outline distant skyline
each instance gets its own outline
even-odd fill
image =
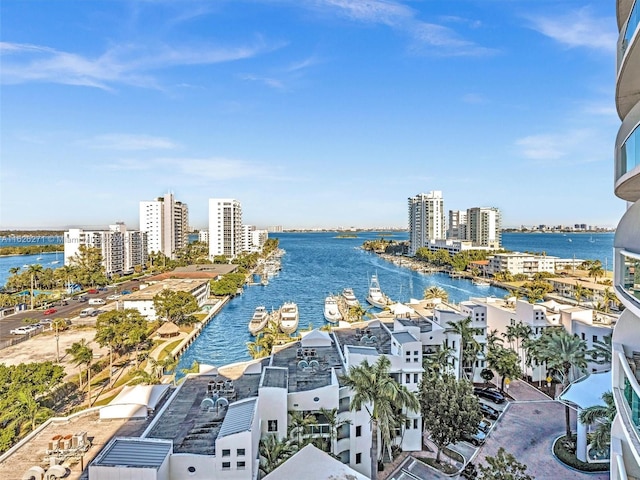
[[[119,220],[137,228],[139,201],[152,200],[169,191],[188,205],[191,226],[206,227],[209,197],[225,197],[240,200],[245,224],[291,228],[407,226],[407,199],[419,193],[442,190],[446,211],[493,205],[502,211],[504,227],[584,223],[613,228],[626,206],[611,193],[613,144],[620,122],[614,108],[616,22],[613,2],[564,0],[387,1],[377,0],[97,1],[6,0],[0,3],[0,229],[63,228],[77,226],[102,228]]]

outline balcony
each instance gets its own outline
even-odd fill
[[[616,96],[616,105],[620,119],[624,119],[631,109],[638,101],[640,97],[640,88],[638,87],[637,80],[640,76],[640,54],[638,28],[640,21],[640,4],[636,2],[627,22],[621,30],[618,41]]]
[[[616,140],[615,147],[615,193],[618,197],[628,201],[634,202],[640,199],[640,164],[640,102],[626,115],[619,129]]]

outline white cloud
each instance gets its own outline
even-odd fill
[[[516,140],[515,144],[522,156],[528,159],[543,163],[558,162],[565,164],[587,163],[609,159],[610,139],[604,139],[597,129],[585,128],[570,130],[560,133],[531,135]]]
[[[487,98],[479,94],[473,93],[469,93],[462,96],[462,102],[470,104],[483,104],[488,103],[488,102]]]
[[[135,150],[173,149],[178,146],[169,139],[162,137],[156,137],[148,135],[120,134],[106,134],[96,136],[89,140],[80,142],[92,148],[102,149],[125,150]]]
[[[0,53],[2,57],[2,83],[13,84],[38,81],[71,85],[79,85],[111,90],[115,85],[122,84],[148,88],[160,88],[157,81],[149,72],[180,66],[205,65],[227,62],[250,58],[267,51],[280,48],[280,44],[268,45],[260,38],[245,46],[225,47],[214,45],[171,46],[162,44],[155,44],[146,46],[129,44],[112,47],[99,56],[92,58],[73,53],[37,45],[0,42]]]
[[[553,39],[558,42],[571,48],[578,47],[584,47],[611,52],[615,51],[618,35],[615,28],[616,23],[614,18],[604,18],[596,17],[588,7],[569,12],[564,15],[542,16],[532,16],[528,18],[532,28],[540,33]]]

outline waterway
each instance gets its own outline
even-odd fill
[[[365,240],[379,238],[376,232],[359,233],[357,238],[337,238],[337,233],[286,233],[271,235],[280,239],[280,247],[286,250],[280,274],[271,279],[268,286],[254,286],[245,288],[244,294],[232,300],[212,321],[182,357],[179,368],[188,368],[193,361],[218,366],[249,359],[245,344],[253,339],[247,331],[247,325],[256,306],[263,305],[269,309],[278,307],[285,301],[295,301],[300,309],[300,329],[325,325],[323,310],[324,298],[331,293],[339,293],[344,287],[352,287],[363,305],[367,306],[365,299],[371,274],[377,273],[383,291],[393,299],[405,302],[412,298],[422,298],[424,289],[437,284],[446,289],[452,302],[458,303],[472,296],[490,296],[503,297],[507,291],[494,287],[479,287],[464,279],[451,279],[447,274],[422,274],[390,263],[359,248]],[[612,251],[613,234],[592,235],[598,241],[590,242],[589,234],[534,234],[506,233],[503,238],[505,248],[515,251],[536,251],[567,258],[599,258],[604,263]],[[406,240],[407,234],[397,233],[386,238]]]

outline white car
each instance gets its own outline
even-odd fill
[[[10,334],[21,335],[25,335],[30,333],[36,331],[38,327],[30,325],[28,326],[22,326],[18,327],[15,329],[10,330]]]
[[[115,300],[121,297],[121,295],[119,294],[113,294],[106,297],[107,300]]]

